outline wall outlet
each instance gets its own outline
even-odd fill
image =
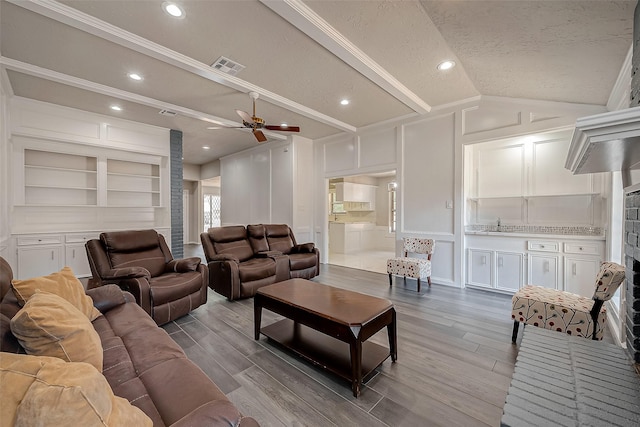
[[[449,201],[451,200],[447,201],[446,202],[446,209],[453,209],[453,201]]]

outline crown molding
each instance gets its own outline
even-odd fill
[[[280,1],[266,0],[260,0],[264,5],[286,20],[336,56],[384,90],[419,114],[426,114],[431,110],[431,106],[410,90],[340,33],[321,17],[300,0],[284,0]]]
[[[355,132],[356,128],[351,125],[319,112],[260,87],[233,76],[221,72],[212,68],[208,65],[108,23],[53,0],[6,0],[9,2],[26,9],[130,49],[184,70],[214,82],[244,93],[253,91],[259,93],[261,99],[296,113],[344,131]]]

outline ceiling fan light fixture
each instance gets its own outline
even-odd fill
[[[281,123],[280,126],[282,128],[287,128],[288,126],[288,124],[286,123]]]
[[[185,12],[183,8],[179,5],[175,3],[171,2],[164,2],[162,5],[163,10],[168,14],[173,17],[178,18],[184,18],[185,16]]]
[[[441,71],[445,71],[453,68],[456,64],[454,61],[450,60],[446,60],[437,65],[437,69]]]

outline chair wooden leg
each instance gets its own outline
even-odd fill
[[[391,288],[392,285],[392,274],[389,274],[389,284]]]
[[[428,282],[428,286],[431,287],[431,278],[429,275],[427,278]]]
[[[520,322],[516,320],[514,320],[514,323],[512,335],[512,343],[514,343],[515,344],[517,339],[519,326]]]
[[[417,279],[417,289],[418,293],[420,292],[421,288],[421,282],[419,276]]]

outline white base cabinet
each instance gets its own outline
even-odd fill
[[[566,291],[587,297],[593,296],[595,280],[605,253],[605,241],[569,236],[565,238],[555,237],[534,240],[524,236],[519,236],[508,233],[494,233],[490,235],[466,235],[467,257],[467,272],[466,285],[510,292],[515,292],[526,284],[536,285]]]

